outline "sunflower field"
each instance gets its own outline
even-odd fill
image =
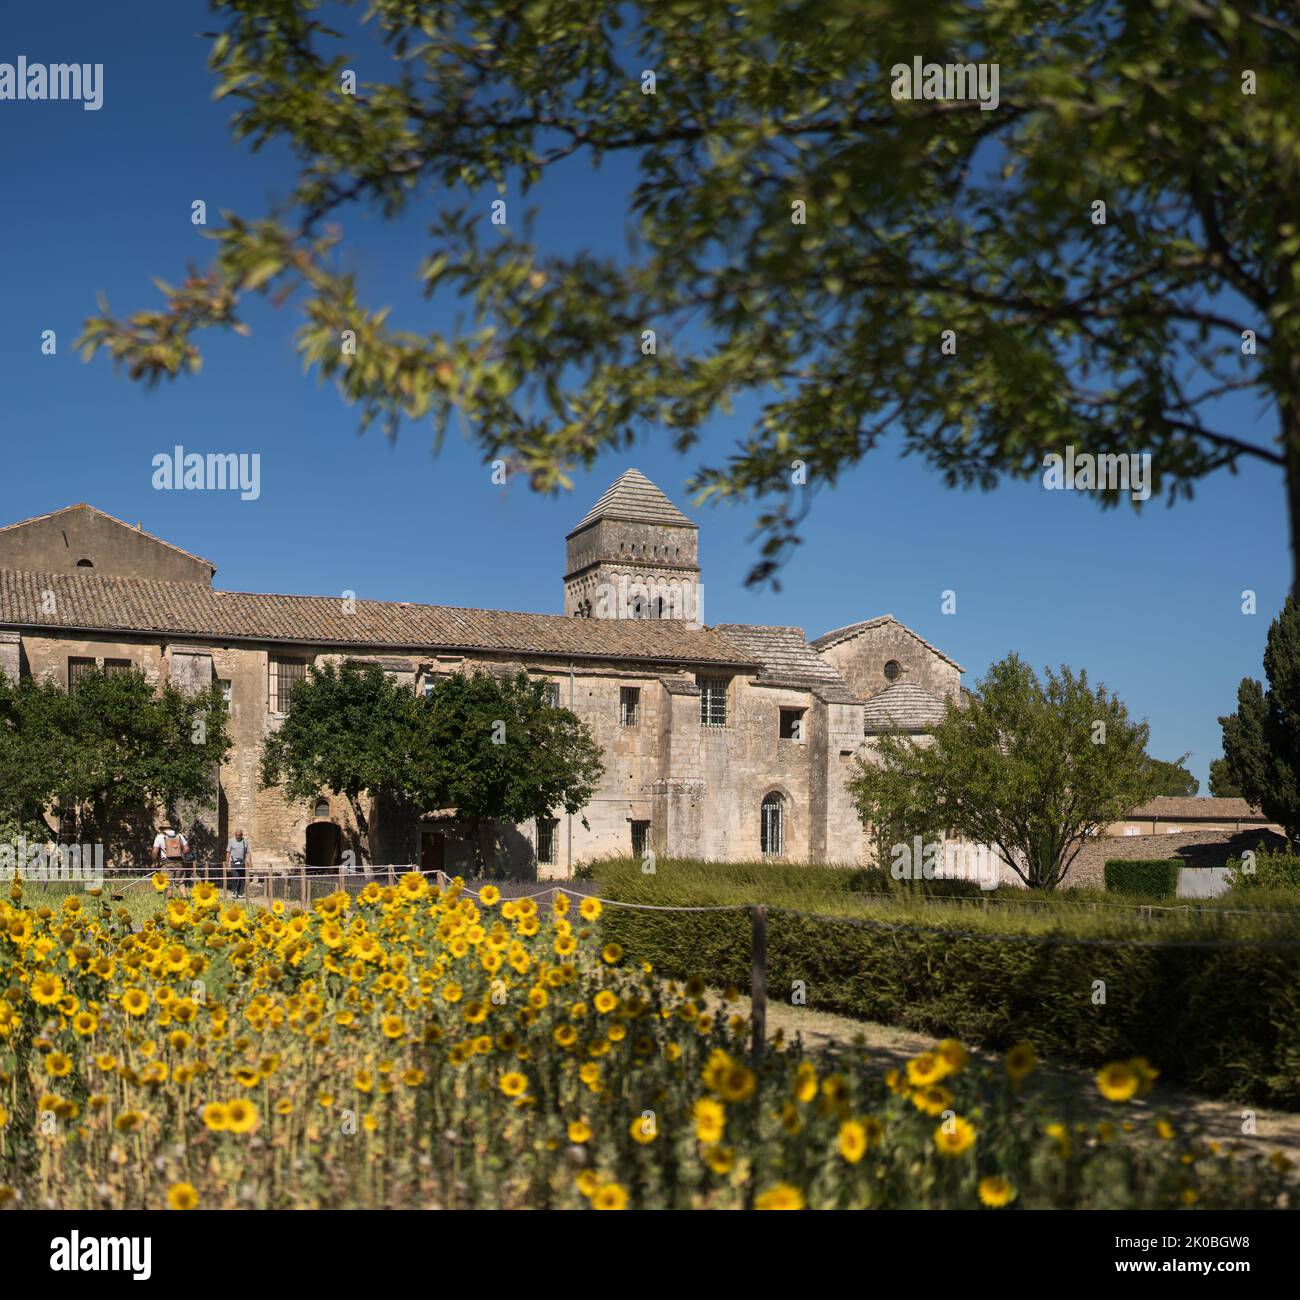
[[[1022,1042],[996,1066],[975,1064],[960,1043],[945,1040],[899,1069],[883,1070],[856,1048],[811,1055],[777,1041],[755,1062],[748,1053],[748,1024],[694,980],[668,983],[602,935],[600,900],[504,901],[490,885],[471,899],[458,881],[441,891],[416,872],[393,884],[321,898],[309,912],[233,905],[207,884],[179,897],[159,875],[159,911],[141,921],[99,896],[74,894],[25,907],[20,882],[0,906],[0,1205],[12,1208],[763,1208],[1282,1207],[1296,1204],[1296,1177],[1284,1156],[1267,1159],[1178,1130],[1166,1120],[1132,1124],[1124,1106],[1156,1077],[1147,1061],[1112,1061],[1095,1078],[1114,1118],[1082,1124],[1035,1087],[1036,1049]]]

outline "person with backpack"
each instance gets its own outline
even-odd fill
[[[187,838],[166,820],[154,840],[152,857],[155,870],[164,868],[178,885],[184,887],[186,866],[189,850]]]

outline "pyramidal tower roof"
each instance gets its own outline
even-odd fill
[[[587,514],[569,535],[577,532],[603,518],[609,518],[693,528],[698,526],[679,510],[659,488],[637,469],[633,468],[625,471],[610,485]]]

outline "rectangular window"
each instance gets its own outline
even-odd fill
[[[646,820],[633,820],[631,824],[631,833],[632,853],[635,858],[642,859],[649,848],[650,822]]]
[[[232,703],[232,698],[233,688],[231,679],[218,679],[217,683],[221,689],[223,702],[228,710]]]
[[[269,709],[272,713],[287,714],[289,710],[290,695],[294,686],[306,678],[307,663],[303,660],[281,658],[272,656],[269,661]]]
[[[780,708],[779,737],[800,742],[804,740],[804,718],[805,710],[801,708]]]
[[[727,695],[728,679],[697,675],[696,680],[699,689],[701,725],[722,727],[726,725],[727,715]]]
[[[68,661],[68,692],[74,691],[82,678],[95,671],[96,666],[94,658],[70,657]]]
[[[129,659],[104,659],[103,672],[108,676],[131,672],[133,665]]]
[[[536,828],[537,836],[537,863],[552,865],[556,864],[558,820],[550,818],[537,820]]]
[[[558,683],[552,682],[543,682],[545,703],[552,708],[560,708],[560,688]]]
[[[620,692],[620,725],[624,727],[635,727],[639,726],[640,688],[621,687]]]

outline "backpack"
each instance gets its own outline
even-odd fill
[[[180,861],[184,859],[185,849],[183,837],[178,833],[169,836],[164,832],[164,841],[162,855],[167,861]]]

